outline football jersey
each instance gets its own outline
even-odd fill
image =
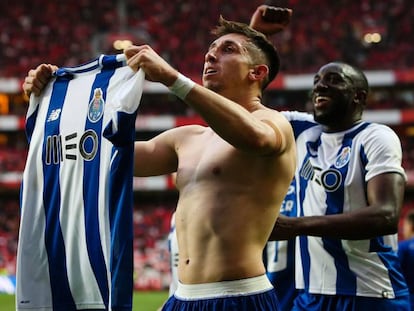
[[[168,237],[168,246],[170,254],[170,261],[171,279],[169,287],[169,296],[173,295],[175,291],[177,288],[179,280],[178,275],[178,266],[179,254],[177,237],[176,233],[175,220],[175,214],[174,212],[171,218],[170,229],[170,231]]]
[[[17,310],[70,310],[87,309],[132,310],[133,264],[132,224],[133,198],[132,180],[136,114],[143,90],[144,74],[141,70],[135,73],[127,66],[123,54],[115,55],[103,55],[88,63],[75,67],[60,68],[38,98],[32,94],[26,118],[26,130],[29,147],[21,189],[21,216],[18,247],[16,303]]]
[[[295,267],[295,239],[290,240],[272,241],[267,242],[263,255],[263,259],[267,276],[274,287],[280,304],[281,310],[290,310],[294,299],[296,297],[295,278],[294,265]],[[293,180],[289,188],[286,196],[281,206],[280,214],[290,217],[296,217],[297,210],[296,201],[295,180]]]
[[[263,259],[266,270],[266,274],[274,287],[282,310],[290,310],[297,293],[295,285],[295,239],[290,240],[272,241],[268,242],[263,253]],[[307,127],[315,124],[311,115],[293,111],[282,111],[282,113],[291,123],[295,138]],[[292,217],[297,216],[296,182],[294,178],[282,203],[280,210],[280,214],[285,216]]]
[[[392,172],[405,176],[401,163],[402,155],[401,146],[398,136],[387,126],[362,121],[346,131],[335,133],[324,133],[320,125],[301,120],[301,115],[297,114],[287,115],[292,124],[302,124],[301,131],[295,133],[297,149],[297,168],[296,175],[299,216],[327,215],[344,213],[363,208],[367,206],[366,184],[370,179],[380,174]],[[396,251],[397,247],[397,234],[362,240],[345,240],[306,236],[298,237],[296,243],[296,286],[310,293],[332,295],[346,295],[389,298],[407,294],[407,288],[400,267]]]

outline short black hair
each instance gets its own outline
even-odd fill
[[[236,33],[241,34],[247,37],[249,41],[255,45],[259,50],[263,52],[265,58],[265,62],[269,69],[268,79],[263,83],[262,89],[264,89],[268,86],[270,82],[274,80],[278,73],[280,68],[280,61],[279,54],[276,48],[267,38],[264,34],[260,32],[255,30],[248,25],[244,23],[237,22],[225,20],[222,16],[220,16],[219,23],[217,27],[212,30],[212,34],[218,37],[228,34],[232,33]]]

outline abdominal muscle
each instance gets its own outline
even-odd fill
[[[261,275],[266,272],[262,261],[262,252],[279,211],[278,208],[263,205],[260,199],[252,201],[252,194],[246,194],[246,189],[237,194],[233,193],[229,187],[222,187],[227,190],[214,189],[215,186],[205,185],[191,191],[181,193],[176,212],[176,223],[179,252],[179,258],[178,273],[180,282],[187,284],[197,284],[241,279]]]
[[[265,273],[262,257],[263,250],[279,213],[280,206],[293,176],[295,162],[291,152],[286,152],[282,155],[263,157],[238,151],[210,130],[204,129],[192,139],[180,140],[176,150],[178,154],[178,166],[176,178],[176,185],[180,194],[175,216],[179,255],[178,274],[180,282],[187,284],[209,283],[254,277]]]

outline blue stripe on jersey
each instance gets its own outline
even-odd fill
[[[70,78],[68,77],[73,77],[74,74],[78,74],[91,71],[96,69],[100,67],[100,63],[99,58],[95,58],[97,59],[91,60],[91,61],[81,65],[73,67],[63,67],[54,72],[54,75],[58,77],[62,77],[64,76]]]
[[[314,122],[298,120],[299,121],[291,120],[290,119],[290,123],[293,129],[295,140],[295,142],[297,138],[302,132],[311,127],[319,125]]]
[[[340,166],[335,163],[325,172],[330,172],[320,177],[323,178],[326,191],[326,215],[343,214],[344,200],[344,185],[348,171],[348,165]],[[334,263],[337,271],[336,286],[339,288],[346,288],[350,290],[349,294],[356,294],[356,277],[353,273],[349,273],[350,270],[348,258],[344,250],[343,251],[341,240],[337,239],[333,239],[321,238],[325,249],[335,260]],[[338,151],[337,158],[340,158],[344,148],[351,148],[352,144],[352,138],[345,136],[342,143],[342,147]],[[330,185],[332,188],[333,192],[331,191]]]
[[[378,252],[378,256],[386,267],[387,267],[390,278],[394,292],[396,296],[408,294],[408,290],[407,285],[405,278],[401,275],[401,263],[399,257],[393,252],[388,251],[384,252]]]
[[[86,241],[90,262],[100,289],[101,295],[106,307],[108,307],[109,301],[109,292],[107,276],[107,271],[99,231],[99,198],[96,194],[96,189],[99,189],[100,165],[100,154],[98,151],[92,159],[84,159],[84,166],[83,189],[84,202],[84,206]],[[87,138],[81,143],[87,154],[93,154],[94,150],[98,149],[101,144],[101,137],[103,117],[93,123],[90,118],[86,118],[85,133]],[[93,101],[95,93],[95,89],[100,88],[102,92],[102,98],[106,98],[107,88],[110,78],[114,72],[113,70],[107,70],[96,75],[95,80],[91,88],[89,102]]]
[[[364,176],[365,176],[367,172],[366,167],[368,163],[368,159],[365,151],[364,146],[361,146],[359,153],[360,161],[361,159],[362,167],[364,168],[363,175]]]
[[[112,119],[104,129],[103,136],[111,142],[115,147],[119,147],[128,146],[134,143],[136,136],[136,132],[129,129],[135,128],[135,123],[137,112],[136,110],[133,114],[129,114],[124,112],[117,112],[117,130],[114,134],[113,129],[113,124],[114,120]]]
[[[53,303],[53,308],[57,305],[66,305],[69,310],[76,310],[74,300],[71,293],[67,276],[66,259],[64,242],[59,219],[61,199],[60,194],[59,174],[61,158],[61,144],[59,130],[61,111],[68,85],[68,79],[60,79],[54,83],[47,115],[49,118],[45,122],[42,158],[44,175],[44,183],[43,200],[45,212],[45,243],[49,261],[49,269]],[[50,115],[58,118],[50,120]]]
[[[38,104],[34,112],[26,119],[25,130],[27,139],[29,144],[30,144],[32,135],[35,127],[36,122],[39,109],[39,105]]]
[[[104,67],[107,69],[115,69],[121,67],[125,65],[123,54],[119,54],[117,55],[102,55],[99,57],[84,64],[73,67],[62,67],[55,71],[53,75],[59,77],[64,77],[71,78],[75,74],[79,74],[92,71],[100,67]]]
[[[267,243],[263,253],[263,259],[265,266],[267,276],[274,287],[282,310],[290,310],[294,299],[296,297],[295,278],[295,272],[294,268],[295,264],[295,239],[284,241],[271,241]],[[280,214],[290,217],[297,217],[296,186],[296,180],[294,177],[293,179],[280,209]]]
[[[124,54],[119,54],[117,55],[102,55],[100,59],[101,66],[105,67],[107,69],[115,69],[121,67],[125,65],[125,58]]]
[[[344,250],[343,251],[341,240],[337,239],[328,239],[322,238],[324,248],[335,260],[334,264],[336,268],[337,273],[336,278],[336,284],[337,288],[345,288],[349,291],[348,295],[355,295],[357,287],[355,274],[350,271],[349,263],[348,258]]]
[[[299,236],[297,242],[298,240],[300,248],[302,262],[302,266],[304,279],[304,284],[305,288],[309,288],[309,280],[310,262],[310,258],[308,250],[308,241],[306,236]],[[293,129],[295,140],[296,141],[297,137],[304,131],[312,127],[317,126],[321,126],[316,123],[309,121],[297,120],[289,119],[291,125]],[[299,178],[299,189],[295,189],[298,191],[299,202],[303,202],[305,195],[305,190],[310,179]],[[304,216],[303,209],[299,207],[298,203],[297,201],[298,216]],[[304,163],[309,159],[306,156]]]
[[[309,282],[310,272],[310,257],[308,249],[308,241],[307,236],[299,236],[299,247],[301,255],[303,275],[304,279],[304,287],[309,289],[310,280]],[[310,179],[306,178],[299,178],[299,189],[296,190],[299,192],[299,202],[304,202],[305,195],[307,186]],[[303,208],[298,205],[299,211],[299,216],[301,217],[305,216],[303,210]],[[307,155],[304,160],[305,164],[308,160],[309,155]]]
[[[320,177],[325,179],[324,183],[326,191],[326,215],[343,214],[344,200],[345,197],[344,192],[345,188],[344,184],[348,173],[349,161],[343,160],[348,163],[345,165],[341,165],[341,160],[351,153],[349,151],[352,146],[352,141],[357,134],[368,126],[367,122],[353,131],[344,135],[341,148],[339,148],[337,155],[337,160],[331,166],[326,175]],[[322,238],[323,244],[325,249],[335,260],[335,265],[337,272],[337,278],[336,280],[337,288],[346,288],[349,290],[349,294],[355,294],[357,289],[357,282],[355,274],[350,271],[348,258],[342,246],[341,240],[337,239],[330,239]],[[346,152],[342,152],[345,150],[349,150]],[[332,189],[328,186],[332,185]]]
[[[134,144],[133,143],[128,147],[114,148],[115,152],[111,166],[111,174],[109,188],[112,190],[109,198],[110,215],[111,245],[111,252],[112,256],[110,262],[112,277],[112,288],[111,303],[113,307],[125,308],[132,308],[133,276],[131,272],[133,270],[133,249],[131,246],[133,243],[133,224],[131,215],[133,214],[133,193],[132,189]],[[119,118],[120,122],[122,122],[122,117]]]

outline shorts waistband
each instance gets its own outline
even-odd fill
[[[216,282],[199,284],[184,284],[179,282],[176,290],[174,296],[179,299],[186,300],[203,299],[225,297],[250,295],[265,292],[274,288],[265,274],[260,276],[237,280]]]

